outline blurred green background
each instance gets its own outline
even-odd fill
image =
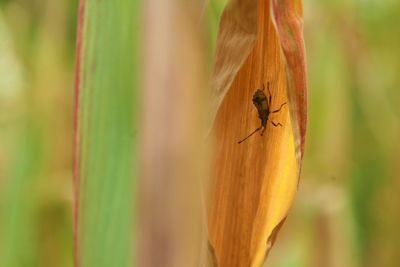
[[[309,120],[306,150],[298,196],[267,262],[267,266],[286,267],[365,267],[371,266],[398,267],[400,262],[397,252],[400,247],[400,160],[397,154],[400,150],[400,143],[395,140],[400,134],[400,90],[400,35],[397,28],[400,21],[400,2],[395,0],[376,0],[328,1],[306,0],[304,4],[305,22],[305,38],[308,61],[309,97]],[[1,0],[0,5],[0,267],[50,266],[72,266],[72,195],[71,172],[72,120],[77,0]]]
[[[308,62],[309,98],[309,119],[304,162],[297,198],[268,261],[268,266],[291,267],[378,267],[400,267],[399,249],[400,245],[400,161],[399,156],[400,144],[397,140],[400,135],[400,74],[400,35],[396,25],[400,22],[400,2],[389,0],[379,1],[375,0],[329,1],[304,0],[305,38]]]
[[[71,180],[72,118],[75,54],[76,19],[78,1],[44,0],[17,0],[9,1],[1,0],[0,5],[0,267],[61,266],[72,266],[72,185]]]

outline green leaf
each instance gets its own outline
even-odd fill
[[[133,222],[137,161],[137,145],[136,138],[137,122],[138,62],[138,44],[141,34],[139,28],[140,1],[113,1],[81,0],[80,23],[78,37],[76,108],[75,167],[74,165],[76,197],[76,260],[79,266],[132,266],[133,256]]]

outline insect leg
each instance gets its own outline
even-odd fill
[[[239,143],[239,144],[246,140],[247,139],[262,128],[264,126],[261,126],[258,128],[245,138],[242,140],[237,142]]]
[[[284,126],[280,123],[276,123],[272,121],[270,122],[272,123],[274,127],[281,126],[281,127]]]
[[[262,137],[266,129],[266,127],[264,127],[261,133],[261,135]]]
[[[278,109],[274,111],[269,112],[271,113],[275,113],[280,111],[282,107],[286,104],[286,102],[282,104],[279,109]]]

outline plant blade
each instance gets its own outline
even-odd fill
[[[238,4],[235,9],[226,9],[225,12],[233,12],[235,16],[226,14],[225,18],[232,18],[221,22],[220,36],[227,35],[231,25],[242,21],[233,19],[237,17],[253,21],[253,14],[256,14],[256,25],[245,32],[236,31],[237,38],[253,31],[257,32],[254,47],[250,44],[243,48],[237,47],[235,54],[239,54],[241,49],[245,55],[250,45],[250,53],[243,63],[236,58],[232,58],[232,52],[223,48],[224,44],[216,50],[225,55],[217,55],[217,58],[229,57],[223,62],[224,66],[215,65],[217,72],[224,70],[235,70],[224,74],[233,76],[232,82],[214,84],[215,95],[218,99],[214,130],[216,140],[214,173],[214,182],[212,187],[211,206],[209,216],[210,242],[215,252],[217,266],[261,266],[286,216],[297,190],[301,161],[298,156],[299,147],[303,146],[304,137],[301,142],[295,129],[303,117],[291,115],[292,106],[306,105],[304,101],[299,104],[297,98],[288,97],[292,73],[287,70],[281,47],[282,40],[275,30],[274,22],[270,15],[270,2],[258,1],[258,12],[256,4],[253,10],[243,11]],[[275,127],[269,121],[264,136],[255,134],[243,143],[237,143],[262,124],[251,100],[256,89],[267,88],[269,83],[272,96],[271,110],[278,109],[284,102],[289,104],[279,112],[270,114],[270,120],[276,124],[281,123],[283,127]],[[305,76],[304,63],[297,71]],[[305,85],[295,92],[304,94]],[[305,131],[305,121],[300,123]],[[256,1],[249,1],[248,6]],[[249,25],[247,20],[243,25]],[[297,58],[293,56],[293,63]],[[264,93],[268,96],[267,89]]]
[[[138,57],[138,42],[140,35],[138,24],[140,1],[130,1],[126,0],[117,2],[89,0],[81,0],[81,18],[78,41],[76,108],[75,159],[74,171],[75,175],[75,197],[76,235],[75,248],[76,266],[131,266],[133,261],[133,221],[135,185],[137,174],[137,146],[136,135],[137,127]]]

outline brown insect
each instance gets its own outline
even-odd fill
[[[262,129],[261,136],[264,134],[268,120],[269,120],[274,127],[281,126],[283,125],[280,123],[276,123],[273,121],[269,119],[270,114],[279,112],[286,103],[286,102],[282,104],[281,105],[277,110],[272,111],[270,110],[271,106],[272,96],[269,89],[269,84],[268,82],[267,87],[269,95],[268,99],[264,93],[265,89],[264,83],[263,86],[263,90],[257,89],[253,96],[252,101],[256,108],[258,112],[259,119],[261,120],[261,126],[259,127],[244,139],[238,142],[240,144],[251,136],[258,131]]]

